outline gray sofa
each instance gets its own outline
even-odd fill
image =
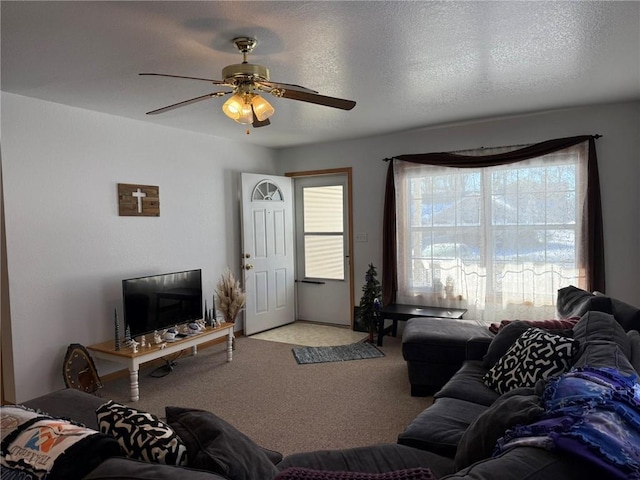
[[[83,478],[90,480],[109,479],[180,479],[301,478],[309,471],[308,478],[351,478],[336,472],[354,472],[353,478],[425,478],[425,467],[437,478],[476,480],[503,479],[532,480],[600,478],[614,478],[606,468],[567,452],[523,445],[496,451],[496,445],[503,443],[515,426],[535,424],[544,412],[542,399],[553,380],[540,380],[529,386],[512,388],[501,395],[482,380],[508,357],[511,347],[522,341],[525,332],[538,334],[541,330],[522,322],[515,321],[501,329],[495,337],[471,338],[466,347],[467,355],[461,367],[434,396],[435,402],[414,419],[399,436],[396,444],[373,445],[351,449],[298,453],[285,457],[261,448],[210,412],[188,412],[167,408],[167,420],[186,441],[188,459],[195,459],[196,468],[171,466],[138,461],[120,456],[107,458]],[[573,308],[572,314],[581,313],[581,318],[570,331],[544,332],[573,348],[569,367],[613,368],[625,375],[637,375],[640,370],[640,336],[637,331],[640,310],[627,305],[612,312],[611,304],[586,292],[572,290],[558,293],[558,308]],[[40,409],[52,415],[71,418],[97,429],[95,410],[105,400],[74,390],[63,390],[26,402],[27,407]],[[580,312],[574,308],[579,303],[579,308],[590,308],[596,303],[606,312],[591,310]],[[384,476],[400,471],[406,476]],[[254,469],[258,463],[263,468],[259,474]]]

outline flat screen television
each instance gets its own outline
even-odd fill
[[[193,270],[127,279],[122,280],[125,329],[128,325],[132,337],[166,329],[176,325],[203,318],[201,269]]]

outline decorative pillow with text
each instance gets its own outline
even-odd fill
[[[10,405],[0,407],[0,423],[2,431],[2,437],[0,461],[0,477],[4,480],[14,479],[29,480],[41,479],[52,480],[80,480],[106,459],[121,454],[120,447],[115,439],[71,421],[39,413],[20,405]]]

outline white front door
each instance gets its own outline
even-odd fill
[[[247,294],[244,333],[250,335],[290,323],[295,322],[295,297],[293,199],[292,179],[286,177],[241,173],[242,197],[242,229],[244,286]]]
[[[348,176],[344,174],[300,176],[295,178],[297,262],[297,319],[301,320],[347,326],[351,326],[351,301],[348,205]]]

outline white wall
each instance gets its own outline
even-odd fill
[[[637,278],[640,271],[640,217],[638,213],[640,202],[640,102],[632,102],[561,110],[551,112],[438,127],[342,142],[284,149],[279,152],[280,173],[353,166],[354,232],[368,233],[368,243],[354,243],[355,290],[357,303],[368,263],[373,262],[377,267],[382,278],[382,226],[385,180],[388,163],[381,160],[395,155],[456,150],[507,145],[517,145],[579,135],[602,134],[603,138],[596,141],[602,192],[607,294],[640,306],[640,283]]]
[[[356,302],[368,263],[373,262],[381,270],[381,225],[387,164],[381,159],[395,155],[537,142],[553,138],[599,133],[605,136],[596,142],[602,186],[606,251],[607,293],[640,306],[640,283],[636,279],[640,266],[640,191],[640,102],[586,107],[510,118],[474,122],[355,140],[275,151],[2,93],[2,160],[8,267],[16,386],[16,401],[20,402],[62,387],[61,363],[68,344],[76,342],[87,345],[113,337],[113,308],[121,309],[121,280],[128,277],[202,267],[205,293],[209,299],[222,269],[228,264],[239,274],[236,260],[240,257],[238,187],[240,171],[280,174],[288,172],[353,166],[354,232],[368,232],[368,243],[354,243]],[[160,218],[118,217],[116,183],[160,185]],[[120,367],[100,364],[101,374]]]
[[[63,387],[62,360],[69,343],[91,344],[113,338],[113,312],[116,307],[122,322],[121,280],[129,277],[197,268],[202,268],[205,298],[211,299],[215,284],[226,264],[239,275],[240,244],[238,190],[240,172],[276,173],[275,154],[272,150],[167,128],[14,95],[2,93],[2,152],[7,251],[16,388],[15,401],[20,402]],[[117,183],[158,185],[160,189],[160,217],[118,217]],[[112,364],[99,364],[102,373],[119,368]]]

